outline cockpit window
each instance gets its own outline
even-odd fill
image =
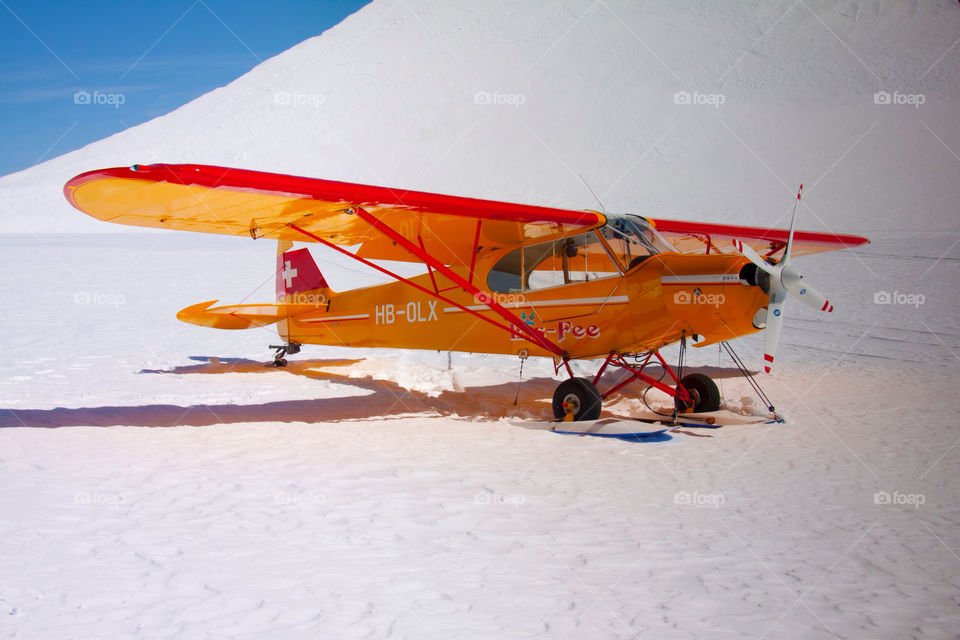
[[[594,280],[620,274],[619,269],[594,230],[584,234],[524,247],[509,253],[497,262],[488,275],[488,286],[493,292],[516,293]]]
[[[608,215],[606,224],[597,230],[549,242],[524,247],[508,253],[495,264],[488,276],[488,286],[492,292],[517,293],[580,282],[590,281],[619,274],[636,266],[649,256],[659,253],[677,251],[644,218],[632,215]]]
[[[646,258],[657,253],[670,252],[676,252],[675,248],[665,239],[642,217],[631,215],[622,215],[618,216],[608,216],[608,222],[600,230],[613,252],[628,271],[638,265]]]

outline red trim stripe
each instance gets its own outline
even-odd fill
[[[472,218],[524,222],[550,222],[583,227],[594,227],[605,222],[605,215],[590,211],[578,211],[531,205],[508,203],[481,199],[367,185],[215,166],[187,164],[155,164],[132,167],[118,167],[96,170],[77,175],[65,184],[64,193],[70,203],[73,189],[87,182],[107,178],[119,178],[149,182],[165,182],[219,189],[280,195],[296,198],[308,198],[330,202],[343,202],[356,206],[397,208]]]
[[[652,220],[657,230],[666,235],[674,234],[689,235],[703,234],[723,237],[766,241],[770,243],[786,243],[789,232],[783,229],[768,229],[756,227],[663,219],[656,218]],[[798,243],[840,248],[852,248],[870,242],[867,238],[854,235],[795,230],[794,241]]]

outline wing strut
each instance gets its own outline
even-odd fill
[[[425,265],[437,271],[471,294],[511,324],[501,323],[436,292],[424,287],[350,252],[345,249],[303,229],[292,223],[287,224],[290,228],[316,241],[328,246],[424,293],[441,300],[477,317],[550,352],[561,358],[566,359],[564,350],[549,340],[539,332],[525,324],[521,319],[485,295],[477,296],[482,291],[462,278],[452,270],[435,259],[425,251],[361,208],[353,207],[354,212],[365,221],[379,231],[402,246],[413,255],[423,261]]]
[[[482,291],[472,283],[463,278],[450,268],[434,258],[426,251],[416,245],[361,207],[354,207],[355,211],[360,218],[385,235],[402,246],[409,252],[459,286],[468,293],[479,298],[484,298],[483,304],[502,317],[514,327],[526,334],[526,339],[531,342],[560,357],[565,357],[565,351],[560,347],[549,340],[541,333],[524,322],[517,316],[488,296],[478,296]]]

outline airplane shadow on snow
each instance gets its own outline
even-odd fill
[[[523,380],[518,406],[512,404],[517,391],[516,382],[444,392],[434,397],[418,391],[406,389],[391,381],[371,377],[355,378],[327,369],[355,364],[361,360],[331,360],[317,359],[290,361],[286,368],[278,369],[256,360],[192,356],[198,364],[179,366],[164,370],[144,369],[139,373],[170,375],[203,374],[212,375],[232,373],[273,374],[280,372],[353,387],[368,392],[362,395],[244,404],[227,403],[190,405],[158,404],[42,409],[0,409],[0,426],[13,427],[110,426],[205,426],[224,423],[255,422],[331,422],[415,414],[496,418],[507,417],[545,419],[549,417],[549,405],[535,402],[535,398],[550,398],[557,381],[547,378],[532,378]]]
[[[363,395],[265,402],[257,404],[207,404],[189,405],[159,404],[42,409],[0,409],[0,427],[129,426],[161,427],[178,426],[202,426],[247,422],[332,422],[371,419],[420,414],[495,419],[507,417],[535,421],[552,419],[549,401],[558,382],[555,378],[525,378],[520,386],[519,400],[516,405],[517,381],[445,391],[435,396],[402,387],[394,382],[370,377],[357,378],[328,370],[358,363],[360,359],[313,359],[292,361],[283,369],[266,366],[264,362],[247,359],[191,356],[198,364],[179,366],[166,370],[144,369],[139,373],[166,375],[247,373],[260,374],[281,372],[308,377],[315,380],[350,386],[369,392]],[[728,370],[709,367],[697,370],[716,378],[734,375]]]

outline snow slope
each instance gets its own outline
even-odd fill
[[[952,403],[960,378],[959,156],[960,7],[950,2],[600,2],[375,2],[328,32],[266,62],[233,83],[155,120],[0,181],[0,289],[4,366],[0,381],[0,479],[0,637],[673,638],[955,638],[960,624],[960,436]],[[61,201],[62,182],[85,169],[153,161],[210,163],[575,208],[595,206],[577,174],[582,173],[608,208],[682,218],[784,225],[799,181],[807,183],[802,226],[866,234],[874,242],[861,250],[800,259],[805,275],[837,304],[829,317],[789,304],[776,373],[761,380],[788,423],[679,431],[643,443],[561,436],[517,425],[545,415],[556,380],[550,362],[526,362],[520,387],[516,360],[478,355],[306,347],[284,371],[265,367],[274,333],[213,331],[176,322],[175,311],[200,300],[270,300],[274,246],[237,238],[126,230],[86,218]],[[715,349],[693,350],[692,365],[720,379],[726,410],[762,415],[761,405]],[[375,282],[377,277],[314,249],[324,274],[336,290]],[[624,416],[642,406],[637,389],[609,404],[608,412]],[[759,363],[760,336],[734,344],[749,363]],[[923,95],[921,106],[875,104],[877,90],[903,101]],[[674,94],[717,103],[677,105]]]
[[[960,84],[956,61],[957,8],[951,2],[701,2],[606,2],[546,0],[526,3],[374,2],[333,29],[259,65],[245,76],[167,115],[28,170],[1,179],[3,229],[8,232],[103,231],[103,225],[77,216],[52,187],[89,168],[151,162],[197,162],[577,208],[596,206],[577,174],[583,175],[609,208],[670,217],[780,224],[797,184],[804,180],[816,215],[806,226],[825,229],[839,219],[850,232],[911,228],[909,215],[922,215],[938,232],[951,228],[958,193],[954,165],[960,125],[954,115]],[[925,95],[921,107],[873,104],[877,91]],[[677,92],[724,96],[721,106],[674,104]]]

